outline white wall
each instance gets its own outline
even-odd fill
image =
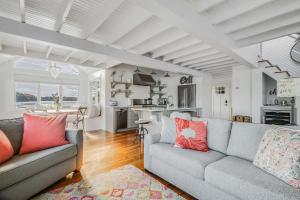
[[[251,116],[252,114],[252,110],[251,112],[252,106],[252,76],[252,71],[250,68],[243,66],[238,66],[233,68],[232,73],[232,115],[240,115]]]
[[[202,108],[202,117],[211,117],[212,113],[212,92],[213,80],[211,74],[206,73],[203,77],[195,77],[193,82],[197,84],[196,99],[196,106]]]

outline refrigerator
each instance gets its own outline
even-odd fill
[[[189,108],[196,107],[196,84],[190,84],[186,85],[179,85],[178,88],[178,107],[181,108]]]

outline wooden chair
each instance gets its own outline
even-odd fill
[[[82,123],[82,127],[84,132],[85,132],[85,117],[87,113],[87,107],[79,107],[78,110],[76,117],[76,118],[73,123],[73,126],[78,129],[79,128],[79,124]]]

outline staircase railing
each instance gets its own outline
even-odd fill
[[[291,76],[291,75],[288,71],[284,70],[282,70],[279,66],[275,65],[274,65],[268,60],[267,60],[261,59],[263,60],[259,60],[258,63],[266,63],[269,65],[264,67],[267,68],[275,68],[279,71],[274,72],[275,74],[284,73],[288,76],[289,79]]]

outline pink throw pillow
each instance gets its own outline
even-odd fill
[[[207,122],[201,121],[191,121],[178,118],[176,118],[176,141],[175,146],[178,147],[186,149],[191,149],[206,152],[208,151],[207,138]]]
[[[12,146],[9,140],[5,134],[0,129],[0,164],[8,160],[13,157],[14,153],[13,147]]]
[[[49,116],[36,116],[32,115],[24,114],[24,130],[22,143],[21,148],[19,154],[24,154],[33,152],[38,151],[49,148],[63,145],[68,143],[65,137],[66,119],[67,115],[62,115],[47,117]]]

